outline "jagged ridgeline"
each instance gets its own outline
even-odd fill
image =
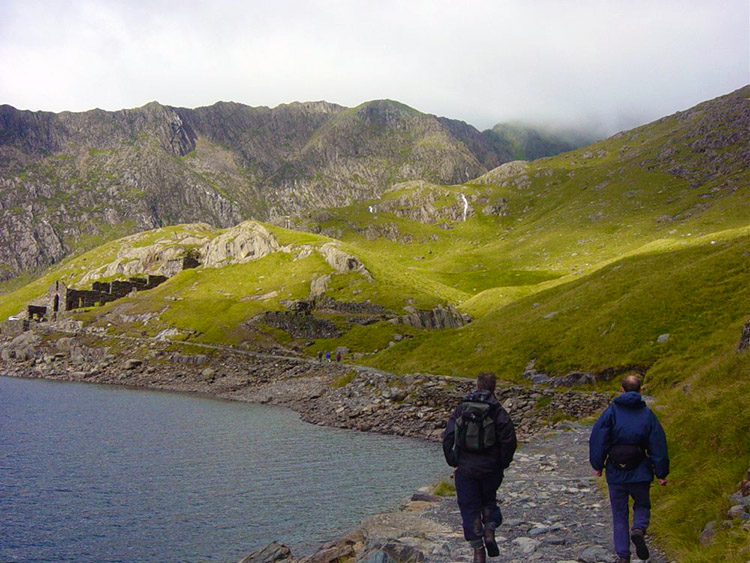
[[[502,163],[525,155],[514,143],[488,130],[482,133],[462,122],[424,114],[395,101],[373,101],[352,109],[324,102],[294,103],[270,109],[226,102],[196,109],[177,108],[151,103],[141,108],[111,112],[96,110],[80,113],[23,112],[9,106],[0,106],[0,251],[0,280],[53,263],[74,251],[80,251],[127,234],[178,223],[205,222],[217,227],[229,227],[249,218],[266,220],[311,209],[342,206],[378,195],[398,181],[421,179],[439,183],[458,183],[480,175]],[[571,145],[548,143],[545,154],[553,154]]]
[[[555,385],[587,384],[613,391],[617,374],[633,370],[645,374],[649,392],[658,396],[673,455],[675,486],[657,493],[655,528],[677,560],[724,560],[747,544],[742,526],[720,528],[710,546],[699,547],[698,537],[705,524],[726,512],[726,497],[747,469],[750,381],[750,356],[737,347],[750,316],[750,86],[735,92],[592,145],[534,162],[509,162],[482,173],[439,179],[431,175],[399,183],[395,174],[375,189],[367,181],[352,202],[320,200],[330,206],[283,216],[277,223],[251,221],[223,229],[201,223],[165,227],[116,240],[51,267],[37,280],[0,297],[0,316],[22,313],[57,281],[79,290],[127,276],[165,275],[168,281],[103,305],[65,313],[65,318],[93,329],[192,342],[219,343],[266,349],[279,347],[312,357],[322,350],[347,349],[346,358],[399,373],[426,372],[464,376],[492,370],[510,382],[532,378]],[[163,161],[192,172],[204,142],[197,136],[195,156],[165,156]],[[328,135],[330,126],[362,118],[360,109],[342,110],[315,134]],[[183,269],[184,257],[193,256],[201,265]],[[168,133],[155,155],[168,155]]]

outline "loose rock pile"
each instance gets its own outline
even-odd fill
[[[400,376],[378,372],[359,371],[348,384],[340,388],[331,388],[324,394],[311,400],[301,415],[304,420],[318,424],[369,431],[440,440],[447,418],[460,400],[474,388],[474,381],[423,374]],[[586,393],[574,391],[559,392],[551,389],[532,389],[520,386],[497,388],[496,394],[499,400],[509,412],[521,439],[565,419],[577,419],[602,410],[608,403],[608,396],[598,393]]]

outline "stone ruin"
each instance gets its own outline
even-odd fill
[[[46,319],[56,320],[58,314],[68,311],[86,307],[99,306],[126,296],[135,291],[143,291],[156,287],[168,279],[166,276],[154,275],[149,275],[145,277],[132,277],[127,280],[116,280],[109,282],[94,282],[91,290],[81,290],[70,288],[60,281],[55,281],[49,288],[46,296],[28,305],[27,310],[27,318],[41,321]]]

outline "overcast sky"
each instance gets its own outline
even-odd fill
[[[509,119],[597,127],[608,133],[638,125],[739,88],[750,81],[750,0],[575,0],[418,1],[218,0],[0,0],[0,102],[24,109],[57,111],[138,107],[154,99],[166,105],[197,107],[223,100],[271,106],[293,101],[327,100],[351,107],[380,97],[398,100],[422,111],[464,120],[481,129]]]

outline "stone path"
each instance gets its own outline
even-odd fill
[[[608,502],[588,464],[588,439],[590,427],[567,422],[562,431],[534,440],[518,451],[498,494],[505,523],[497,530],[501,556],[488,561],[513,563],[531,561],[562,563],[580,561],[593,563],[614,561],[611,534],[611,518]],[[430,563],[458,563],[471,561],[470,551],[461,533],[459,512],[454,497],[421,507],[418,517],[414,514],[412,526],[405,521],[398,541],[411,545],[423,552]],[[666,563],[667,559],[650,543],[652,563]],[[638,561],[633,550],[633,562]]]

